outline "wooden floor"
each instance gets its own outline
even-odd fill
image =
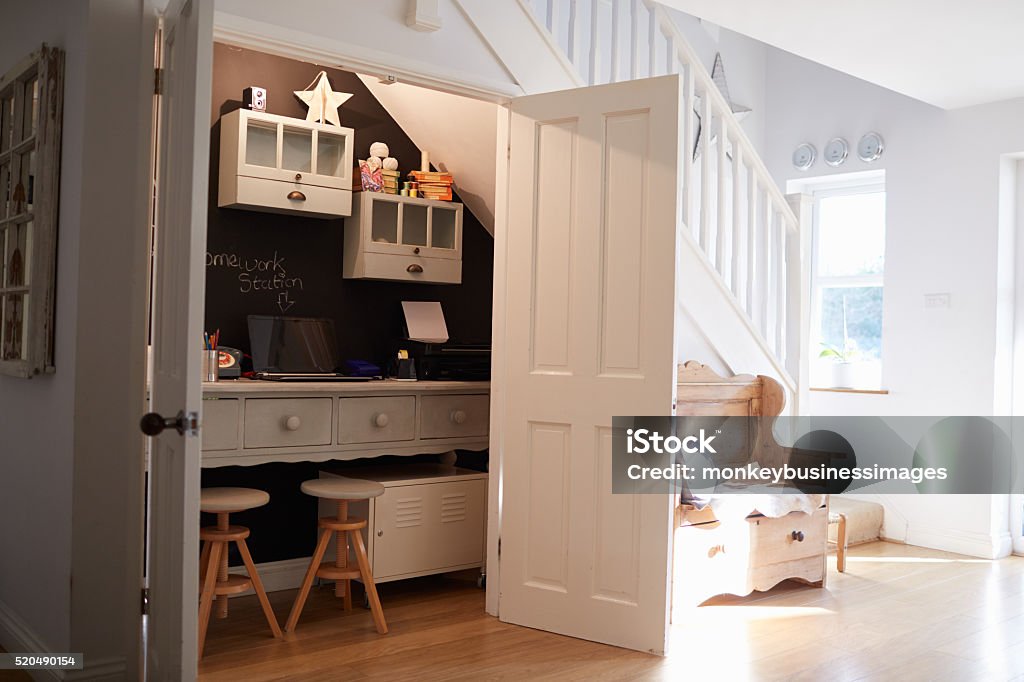
[[[331,589],[314,590],[292,642],[271,640],[254,597],[233,599],[230,619],[213,621],[201,670],[201,681],[413,679],[417,680],[566,679],[606,680],[703,678],[709,680],[1024,680],[1024,557],[992,562],[891,543],[877,543],[851,548],[846,574],[836,574],[832,558],[827,590],[785,583],[768,592],[745,598],[720,597],[693,611],[691,618],[674,626],[671,656],[661,658],[505,624],[484,614],[484,594],[469,580],[433,577],[380,586],[391,634],[376,635],[368,612],[360,608],[344,614]],[[286,618],[294,591],[270,595],[280,619]]]

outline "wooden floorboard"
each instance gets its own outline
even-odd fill
[[[369,612],[357,606],[352,612],[343,612],[330,587],[313,590],[297,631],[289,641],[273,641],[254,597],[233,599],[228,620],[213,620],[199,677],[204,682],[221,681],[414,679],[419,680],[645,680],[693,678],[740,680],[1024,680],[1024,557],[993,562],[892,543],[874,543],[849,549],[847,573],[837,574],[831,557],[827,590],[789,583],[745,598],[726,596],[713,599],[673,626],[670,656],[662,658],[502,623],[484,613],[484,595],[468,576],[422,578],[379,586],[391,633],[377,636]],[[274,609],[283,623],[295,591],[270,594]]]

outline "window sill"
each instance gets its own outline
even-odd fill
[[[809,390],[813,392],[824,392],[847,393],[857,394],[878,395],[889,395],[889,389],[867,389],[845,388],[812,387]]]

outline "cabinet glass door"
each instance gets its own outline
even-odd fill
[[[374,243],[381,244],[398,244],[398,204],[388,201],[370,201],[371,221],[371,238]]]
[[[308,129],[301,129],[284,126],[283,133],[282,159],[281,168],[285,170],[307,173],[312,172],[313,131]]]
[[[346,138],[342,136],[319,131],[317,137],[317,167],[315,172],[320,175],[339,177],[344,176],[348,170],[345,166],[345,150]]]
[[[415,246],[427,246],[427,230],[428,210],[427,206],[409,203],[403,205],[402,236],[402,243]]]
[[[277,124],[250,119],[247,121],[246,136],[245,163],[249,165],[271,168],[277,168]]]
[[[442,249],[455,249],[457,241],[457,210],[435,206],[432,209],[432,222],[431,247]]]

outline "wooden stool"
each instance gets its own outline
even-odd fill
[[[226,618],[228,613],[228,595],[243,593],[252,588],[256,593],[268,623],[275,638],[283,638],[281,631],[255,567],[245,541],[251,533],[247,527],[229,525],[229,514],[263,506],[269,502],[269,494],[253,488],[202,488],[200,506],[201,512],[217,513],[217,525],[200,529],[200,538],[203,542],[200,564],[200,580],[201,586],[199,615],[198,656],[202,657],[211,610],[215,599],[218,618]],[[228,575],[228,546],[230,542],[236,543],[248,575]]]
[[[384,487],[377,482],[339,477],[304,481],[301,486],[303,493],[320,498],[337,500],[338,510],[337,517],[324,517],[319,519],[318,525],[322,532],[299,592],[294,603],[285,627],[285,632],[293,632],[308,596],[314,577],[335,579],[335,595],[344,598],[344,610],[352,609],[351,578],[362,578],[376,628],[379,634],[386,634],[388,630],[370,568],[361,531],[367,524],[366,519],[348,516],[348,501],[353,500],[364,500],[379,496],[384,493]],[[337,534],[335,561],[321,563],[332,533]],[[348,552],[351,539],[359,567],[354,569],[348,567]]]

